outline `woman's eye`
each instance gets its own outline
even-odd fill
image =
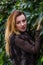
[[[19,24],[21,22],[19,21],[15,24]]]
[[[25,20],[24,18],[23,22],[27,21]]]

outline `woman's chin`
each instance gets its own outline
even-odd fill
[[[21,30],[21,32],[25,32],[27,30]]]

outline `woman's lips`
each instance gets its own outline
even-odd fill
[[[22,28],[23,29],[25,29],[24,25]]]

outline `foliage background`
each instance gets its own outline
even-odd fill
[[[11,61],[7,55],[6,56],[5,49],[5,43],[4,39],[5,29],[5,23],[7,20],[7,19],[11,12],[17,9],[17,10],[21,10],[24,11],[27,17],[28,25],[28,30],[33,33],[31,34],[34,38],[34,32],[37,26],[37,23],[40,23],[42,27],[40,34],[41,42],[40,56],[38,60],[38,61],[37,65],[43,65],[43,0],[0,0],[0,65],[12,65],[11,62]]]

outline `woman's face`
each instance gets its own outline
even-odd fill
[[[17,30],[22,32],[26,31],[27,25],[27,21],[24,15],[22,13],[21,15],[16,17],[16,26]]]

